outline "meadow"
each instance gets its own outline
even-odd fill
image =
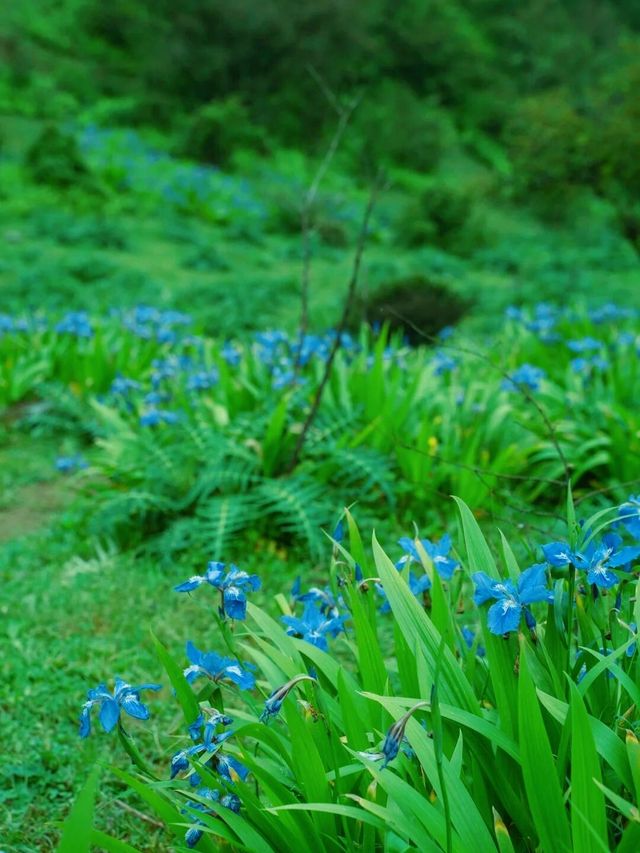
[[[410,1],[416,46],[441,27],[442,66],[424,70],[407,30],[353,8],[319,17],[307,3],[290,5],[293,30],[315,20],[316,38],[289,45],[283,16],[268,7],[250,26],[269,31],[270,80],[282,99],[261,107],[260,73],[242,77],[255,32],[240,37],[232,8],[218,2],[188,9],[170,33],[143,1],[114,3],[113,18],[90,2],[31,3],[6,15],[8,71],[0,71],[0,654],[0,847],[3,852],[261,851],[636,851],[640,846],[640,703],[637,634],[640,617],[640,289],[635,166],[624,157],[638,128],[633,88],[635,17],[601,3],[603,41],[589,58],[593,33],[561,15],[548,46],[549,11],[510,21],[498,4],[433,4],[428,28]],[[351,59],[376,35],[394,58],[410,54],[412,64],[371,65],[365,95],[338,59],[322,68],[326,46],[348,39]],[[166,39],[200,53],[202,78],[155,62]],[[321,122],[308,91],[333,99],[330,87],[359,94]],[[213,53],[190,26],[207,7],[223,25]],[[367,221],[373,182],[361,149],[384,165],[384,178]],[[541,40],[537,57],[519,61],[518,25]],[[458,52],[471,56],[492,97],[484,103]],[[235,81],[211,101],[205,78],[210,56],[213,79]],[[399,107],[409,134],[384,121]],[[439,97],[413,83],[428,71]],[[514,103],[514,116],[499,116],[500,98]],[[83,37],[70,45],[70,21]]]

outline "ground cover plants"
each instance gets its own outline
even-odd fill
[[[259,576],[215,561],[173,591],[212,596],[210,636],[186,644],[186,669],[155,640],[180,710],[174,727],[167,772],[159,778],[135,746],[127,716],[146,721],[151,714],[140,693],[162,689],[158,683],[133,687],[116,677],[114,691],[104,683],[89,690],[81,715],[80,736],[90,735],[92,714],[106,732],[116,731],[136,770],[116,772],[166,824],[177,848],[216,849],[220,840],[231,849],[385,849],[464,850],[473,844],[484,849],[635,849],[638,843],[637,634],[637,563],[638,502],[635,498],[578,523],[569,493],[566,542],[542,542],[537,563],[522,571],[504,536],[500,569],[469,508],[458,501],[465,544],[464,572],[449,555],[450,542],[405,538],[399,543],[406,554],[394,565],[374,536],[370,554],[350,513],[334,533],[329,586],[276,596],[283,615],[279,622],[247,600],[261,583]],[[66,838],[77,839],[80,826],[86,840],[117,851],[119,843],[89,826],[95,774],[68,820]],[[384,643],[379,597],[387,600],[393,640]],[[194,692],[190,685],[202,677],[205,686]],[[347,528],[350,551],[342,544]]]
[[[185,587],[201,597],[217,585],[222,596],[199,614],[202,639],[192,637],[184,664],[207,668],[214,679],[207,692],[189,693],[183,682],[175,627],[168,652],[160,623],[154,645],[190,715],[200,703],[234,720],[239,736],[226,742],[221,729],[209,725],[206,746],[220,747],[254,773],[250,789],[230,771],[223,783],[199,772],[203,757],[210,770],[213,756],[199,748],[190,753],[169,710],[144,759],[124,740],[143,775],[126,776],[137,794],[161,810],[155,821],[168,824],[177,844],[198,840],[201,824],[191,826],[192,808],[207,808],[201,819],[233,845],[277,850],[282,821],[243,813],[228,833],[210,813],[216,803],[237,808],[255,784],[268,809],[313,802],[326,823],[340,815],[340,834],[353,846],[382,844],[380,814],[389,822],[402,787],[392,795],[385,784],[394,771],[344,751],[382,753],[386,729],[411,706],[393,697],[432,703],[415,711],[433,732],[432,682],[441,678],[427,663],[445,656],[475,694],[457,709],[448,685],[441,700],[452,717],[416,791],[436,799],[433,823],[399,836],[406,845],[459,845],[450,813],[443,819],[441,771],[454,759],[465,814],[479,796],[479,767],[489,756],[450,733],[472,709],[496,729],[481,728],[480,745],[518,730],[514,692],[526,665],[540,696],[551,754],[564,756],[559,786],[571,783],[571,741],[558,727],[579,705],[561,677],[565,671],[581,686],[592,665],[606,661],[593,677],[593,696],[584,694],[590,715],[613,726],[614,738],[635,732],[633,711],[622,689],[614,696],[606,669],[621,661],[629,690],[635,676],[633,575],[635,522],[611,507],[612,494],[622,503],[638,466],[633,406],[638,382],[637,313],[628,308],[562,309],[545,304],[507,312],[502,335],[483,353],[468,339],[445,331],[433,345],[411,348],[382,329],[345,337],[316,422],[295,471],[287,471],[293,445],[320,379],[333,334],[303,337],[272,331],[224,342],[194,334],[188,315],[146,307],[97,317],[77,312],[59,316],[3,317],[4,401],[22,407],[11,429],[65,450],[49,462],[61,481],[81,490],[67,525],[72,543],[84,538],[85,562],[69,566],[70,578],[115,560],[113,551],[94,558],[95,542],[137,550],[140,559],[170,568],[176,588],[201,560],[247,550],[257,575],[263,547],[272,540],[295,560],[315,552],[314,588],[293,587],[293,572],[273,562],[257,593],[258,579],[212,563],[204,577],[197,572]],[[358,517],[388,536],[410,530],[412,520],[429,518],[423,533],[401,539],[398,582],[431,646],[419,651],[406,642],[418,629],[412,621],[399,630],[379,547],[367,550],[349,514],[334,530],[342,506],[356,499]],[[476,818],[488,846],[505,842],[496,808],[516,849],[533,849],[546,831],[534,814],[514,816],[512,802],[488,786]],[[287,726],[302,726],[296,748],[308,752],[307,736],[318,742],[317,782],[298,780],[296,762],[273,767],[290,749],[279,721],[258,725],[262,699],[302,674],[290,689],[303,705],[288,699]],[[500,584],[485,547],[474,559],[464,550],[480,536],[466,508],[452,552],[444,531],[455,524],[449,493],[472,505],[508,567]],[[87,708],[113,729],[116,707],[146,717],[138,692],[121,686],[113,705],[110,685],[90,694]],[[205,789],[167,790],[161,765],[173,755],[177,738],[182,770],[192,757]],[[595,521],[565,529],[557,508],[569,481]],[[281,785],[263,782],[258,760],[248,764],[243,729],[270,755],[266,765]],[[604,769],[596,776],[614,796],[632,803],[628,771],[613,781]],[[103,830],[98,816],[93,841],[106,848],[122,835],[111,817]],[[252,691],[246,708],[219,686],[230,675]],[[603,844],[623,843],[626,806],[615,814]],[[337,707],[352,707],[363,731],[334,718]],[[502,697],[496,668],[510,669],[511,698]],[[599,527],[608,517],[626,536],[624,545]],[[239,622],[222,619],[243,614],[245,597],[261,603]],[[144,850],[134,813],[128,839]],[[288,623],[280,627],[269,601],[273,594]],[[507,531],[515,550],[495,538],[497,525]],[[540,552],[540,546],[564,538],[567,548]],[[287,626],[293,634],[286,659],[281,633]],[[580,837],[579,803],[569,822]],[[368,693],[387,698],[374,713]],[[333,546],[326,591],[322,568]],[[351,812],[376,806],[378,819]],[[396,521],[377,523],[382,506]],[[511,640],[492,641],[490,626]],[[585,576],[568,589],[573,569]],[[93,665],[92,679],[109,679]],[[578,609],[569,627],[572,596]]]

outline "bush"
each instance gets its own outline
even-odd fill
[[[383,164],[387,163],[422,172],[431,172],[438,163],[448,143],[452,141],[454,132],[445,112],[437,107],[431,100],[417,96],[412,90],[400,84],[386,82],[375,91],[368,93],[363,103],[358,107],[353,120],[352,138],[360,171],[368,175]]]
[[[221,272],[228,271],[230,267],[229,263],[225,260],[214,246],[204,243],[200,243],[189,250],[183,259],[182,264],[185,268],[203,272]]]
[[[30,176],[35,182],[62,189],[80,186],[87,188],[94,184],[91,174],[83,159],[75,139],[54,125],[46,125],[26,152],[24,164]]]
[[[595,118],[593,132],[593,158],[597,165],[597,187],[602,194],[616,201],[622,196],[635,200],[640,193],[640,159],[629,153],[635,151],[640,133],[640,108],[637,95],[640,85],[640,62],[621,68],[606,85],[604,96],[596,100],[593,110]]]
[[[482,243],[484,239],[483,234],[473,219],[474,193],[469,189],[445,183],[434,183],[406,204],[396,225],[400,241],[405,245],[412,248],[427,245],[434,246],[462,254]]]
[[[591,127],[587,118],[580,114],[564,92],[557,90],[526,99],[520,102],[505,130],[504,139],[514,167],[514,191],[519,198],[531,200],[545,215],[556,218],[561,215],[579,187],[592,181],[595,174],[594,154],[591,143]]]
[[[457,324],[471,307],[471,302],[462,298],[442,284],[420,276],[415,276],[394,282],[386,286],[358,306],[358,322],[361,318],[372,324],[385,322],[394,330],[401,330],[413,346],[425,342],[425,337],[434,336],[445,327]]]
[[[241,149],[254,149],[264,153],[267,147],[263,132],[254,125],[240,98],[234,95],[222,100],[212,101],[197,109],[187,122],[177,146],[180,155],[202,162],[223,166],[229,165],[235,152]]]

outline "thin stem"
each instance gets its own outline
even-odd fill
[[[318,412],[324,391],[331,375],[333,365],[337,352],[341,345],[343,333],[345,332],[357,290],[362,259],[364,253],[370,220],[381,184],[381,176],[379,175],[372,188],[363,219],[356,249],[350,282],[343,306],[342,314],[325,365],[324,372],[313,399],[310,410],[299,434],[291,459],[287,468],[287,473],[291,473],[296,467],[309,432]]]
[[[569,678],[571,673],[571,653],[573,634],[573,617],[575,590],[575,578],[576,570],[574,565],[570,562],[569,567],[569,579],[568,602],[567,625],[567,662],[566,671]],[[569,690],[569,684],[567,681],[567,690]]]
[[[315,70],[310,70],[312,74],[340,116],[337,126],[326,153],[319,166],[305,197],[301,212],[301,223],[303,250],[301,284],[301,311],[299,327],[299,346],[294,365],[294,375],[298,373],[301,365],[302,345],[309,326],[309,300],[311,257],[311,215],[316,196],[320,185],[336,153],[349,121],[360,100],[355,98],[347,107],[343,108]]]

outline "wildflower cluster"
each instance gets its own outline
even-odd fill
[[[352,778],[355,759],[398,804],[409,802],[431,811],[434,785],[456,786],[467,817],[477,808],[452,762],[468,764],[466,740],[482,750],[488,737],[509,753],[512,784],[532,794],[522,769],[540,712],[532,679],[548,707],[558,715],[567,705],[559,667],[573,675],[569,696],[575,715],[575,685],[587,692],[603,669],[630,697],[636,693],[632,675],[637,659],[637,620],[632,611],[640,546],[623,542],[640,534],[640,499],[634,496],[608,514],[618,532],[592,535],[593,517],[584,523],[576,546],[558,540],[541,545],[545,560],[520,571],[510,551],[508,578],[501,577],[471,513],[465,506],[462,521],[471,561],[488,567],[471,573],[473,605],[469,597],[469,578],[447,534],[438,539],[403,537],[398,542],[402,552],[394,565],[373,540],[376,577],[366,577],[344,546],[345,526],[341,520],[333,533],[332,586],[303,589],[298,578],[287,601],[280,596],[281,626],[255,606],[251,611],[259,632],[237,630],[248,614],[247,597],[260,589],[259,577],[218,561],[174,588],[181,593],[212,588],[221,637],[230,653],[201,649],[189,640],[186,645],[186,668],[170,663],[167,669],[185,718],[184,742],[171,754],[164,791],[189,823],[183,842],[191,849],[209,832],[267,833],[269,810],[293,807],[331,815],[334,807],[349,821],[361,812],[343,808],[342,793],[325,784],[326,778]],[[81,712],[80,735],[88,736],[92,709],[98,706],[101,725],[127,739],[121,716],[149,719],[149,712],[139,693],[160,688],[155,683],[134,687],[117,678],[113,693],[103,684],[90,691]],[[395,620],[397,670],[386,671],[371,580]],[[582,606],[578,625],[565,592],[586,598],[584,585],[569,580],[572,571],[597,591],[618,586],[615,602],[609,597],[606,616]],[[511,688],[519,694],[519,753],[504,728],[515,707],[503,705]],[[372,787],[353,778],[355,803],[366,813]],[[635,749],[638,718],[632,706],[624,715],[628,743]],[[546,643],[550,625],[567,637],[565,650]],[[492,779],[504,771],[490,750],[483,753]],[[459,832],[460,805],[442,805],[452,811],[451,832]],[[585,619],[608,625],[609,634],[592,632]],[[445,755],[444,729],[448,726],[456,749]],[[499,674],[506,682],[502,694],[487,687]],[[344,635],[339,655],[331,656],[332,641]],[[429,778],[425,788],[413,766],[417,762]],[[472,833],[487,831],[481,815]],[[354,667],[341,660],[354,651]],[[513,832],[531,831],[514,821]],[[357,531],[347,511],[350,536]],[[262,705],[256,709],[255,692],[262,693]],[[590,602],[602,606],[602,594]],[[198,694],[191,687],[200,679]],[[476,762],[476,773],[486,773]]]

